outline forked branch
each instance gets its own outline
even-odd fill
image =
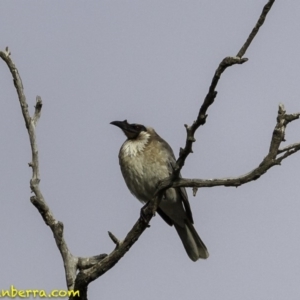
[[[217,95],[216,88],[220,78],[224,71],[229,67],[236,64],[242,64],[249,60],[243,57],[254,38],[265,21],[266,17],[275,1],[276,0],[269,0],[264,7],[260,16],[257,22],[246,41],[236,56],[232,57],[227,57],[222,60],[214,74],[208,93],[205,98],[203,103],[200,108],[197,118],[191,126],[185,125],[187,133],[187,135],[185,147],[180,149],[179,158],[177,159],[176,166],[174,170],[173,175],[174,180],[179,178],[179,175],[182,168],[188,155],[193,152],[192,147],[193,144],[196,140],[194,136],[197,129],[201,126],[205,124],[207,116],[207,112],[208,108],[212,105]]]
[[[279,165],[281,161],[300,150],[300,143],[298,143],[279,149],[281,143],[284,139],[284,135],[287,124],[292,121],[299,118],[299,114],[287,115],[282,104],[279,108],[277,122],[272,137],[269,152],[258,167],[245,175],[235,178],[205,180],[195,179],[180,179],[179,175],[187,157],[192,151],[192,146],[195,141],[195,132],[200,126],[205,124],[207,116],[207,110],[214,101],[217,94],[216,88],[221,76],[228,67],[237,64],[242,64],[248,60],[247,58],[242,58],[263,23],[275,0],[269,0],[265,6],[255,26],[241,49],[236,56],[226,58],[222,60],[214,74],[209,90],[200,108],[197,118],[190,127],[186,125],[187,135],[185,147],[181,150],[172,176],[161,183],[154,198],[143,210],[142,215],[134,225],[127,235],[124,240],[120,241],[110,232],[109,236],[116,245],[115,249],[108,255],[104,254],[86,258],[78,257],[73,256],[69,250],[63,235],[63,223],[56,220],[45,201],[39,187],[40,182],[38,152],[35,133],[35,128],[40,117],[42,106],[41,98],[37,97],[35,112],[32,118],[30,117],[21,79],[17,69],[11,59],[9,49],[4,52],[0,51],[0,56],[6,63],[13,77],[14,82],[18,95],[26,127],[28,131],[32,152],[32,160],[29,164],[33,170],[30,186],[34,194],[31,201],[38,210],[46,223],[51,229],[54,235],[55,241],[63,259],[65,270],[68,289],[72,289],[80,291],[80,295],[77,299],[87,299],[87,290],[88,284],[102,275],[112,268],[126,253],[146,229],[156,210],[164,190],[172,186],[175,187],[183,186],[188,187],[194,187],[194,194],[199,187],[228,186],[237,186],[257,179],[275,165]]]
[[[68,248],[65,240],[63,234],[64,227],[62,222],[56,220],[45,200],[39,186],[40,181],[38,148],[37,144],[35,131],[37,123],[41,115],[42,103],[41,97],[37,96],[36,101],[35,109],[32,119],[30,116],[21,78],[17,69],[10,57],[10,52],[7,46],[6,51],[0,51],[0,56],[6,63],[12,75],[14,84],[16,89],[25,123],[28,133],[31,147],[32,159],[29,165],[32,169],[32,177],[30,181],[30,185],[31,191],[35,194],[30,199],[32,203],[38,210],[46,224],[51,228],[58,248],[61,254],[64,264],[67,287],[70,290],[74,289],[76,274],[77,270],[87,268],[97,263],[107,255],[105,254],[91,257],[91,258],[79,258],[72,255]]]
[[[174,187],[191,187],[195,188],[212,187],[218,186],[235,187],[248,183],[248,182],[256,180],[274,166],[280,165],[283,160],[293,154],[300,150],[300,142],[292,144],[282,148],[279,148],[282,142],[285,141],[285,134],[286,126],[291,122],[300,118],[300,113],[290,114],[286,114],[286,112],[283,104],[280,104],[278,112],[277,121],[272,136],[268,153],[262,161],[256,168],[249,172],[245,174],[238,177],[231,178],[211,179],[207,180],[195,179],[191,179],[179,178],[174,181],[172,185]],[[166,179],[166,182],[162,182],[161,185],[162,187],[170,184],[169,179]]]

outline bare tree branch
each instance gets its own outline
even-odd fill
[[[209,90],[199,111],[197,118],[191,126],[185,125],[187,133],[186,143],[184,149],[180,148],[179,158],[177,159],[176,166],[173,173],[172,177],[175,179],[179,178],[179,175],[182,168],[188,155],[193,152],[192,149],[192,145],[196,140],[194,135],[199,126],[204,125],[206,121],[207,115],[207,111],[210,106],[214,101],[217,95],[216,87],[223,72],[229,67],[236,64],[242,64],[249,60],[246,58],[242,58],[256,35],[259,29],[263,24],[267,15],[271,8],[275,0],[269,0],[267,4],[265,5],[261,14],[255,26],[251,32],[247,40],[238,53],[236,57],[228,57],[224,58],[215,72]]]
[[[39,185],[40,180],[39,171],[38,151],[35,133],[35,126],[40,115],[42,104],[41,99],[37,97],[37,103],[35,108],[34,121],[30,117],[21,79],[17,69],[8,54],[8,50],[5,52],[0,51],[0,56],[6,63],[11,71],[16,89],[18,94],[21,107],[29,137],[32,150],[32,162],[28,164],[32,167],[33,173],[30,183],[31,190],[34,192],[35,196],[31,197],[31,201],[38,210],[46,223],[52,230],[57,246],[62,256],[64,264],[66,277],[67,286],[69,290],[75,289],[80,291],[79,299],[87,299],[87,287],[89,283],[103,274],[117,263],[137,240],[138,238],[147,227],[150,220],[153,216],[152,211],[152,204],[144,209],[143,218],[140,218],[122,242],[119,241],[119,246],[108,256],[104,254],[87,258],[79,258],[72,255],[68,248],[63,235],[63,223],[56,220],[53,214],[50,210],[40,190]],[[76,273],[79,268],[80,271],[76,277]]]
[[[167,178],[160,183],[160,188],[164,188],[165,186],[180,187],[192,187],[193,189],[197,188],[221,186],[231,187],[237,187],[241,185],[258,179],[270,169],[274,166],[281,164],[282,160],[295,153],[300,150],[300,143],[296,143],[285,147],[279,150],[279,147],[285,136],[285,130],[287,125],[294,120],[299,119],[300,113],[292,114],[293,115],[286,114],[283,104],[280,103],[277,118],[277,122],[273,132],[270,144],[269,152],[258,166],[258,167],[247,173],[238,177],[214,179],[203,180],[199,179],[191,179],[179,178],[172,181],[172,178]],[[284,153],[284,154],[280,156],[278,155]]]
[[[190,127],[186,123],[185,125],[187,133],[186,143],[184,149],[180,148],[179,158],[177,160],[176,165],[174,169],[173,176],[174,178],[178,178],[181,170],[184,165],[186,159],[189,154],[193,152],[192,147],[193,144],[196,140],[194,136],[196,131],[200,126],[205,124],[207,116],[207,111],[211,104],[213,104],[214,100],[217,95],[217,91],[215,89],[223,72],[229,67],[236,64],[242,64],[249,60],[247,58],[231,57],[225,57],[222,61],[216,71],[212,80],[209,90],[199,111],[197,118]]]
[[[267,15],[275,1],[276,0],[269,0],[267,4],[265,5],[261,14],[255,26],[251,32],[248,38],[245,43],[239,51],[237,55],[235,56],[239,57],[243,57],[245,53],[250,45],[252,41],[258,32],[260,28],[263,24]]]
[[[37,97],[34,116],[31,118],[29,113],[23,86],[21,78],[17,69],[8,54],[8,47],[5,52],[0,51],[0,56],[6,63],[13,77],[13,81],[18,95],[26,127],[28,131],[32,154],[32,161],[28,164],[32,169],[32,177],[30,181],[30,187],[35,196],[31,197],[32,204],[38,209],[46,224],[51,228],[58,248],[63,259],[65,269],[67,286],[70,290],[74,285],[76,274],[77,259],[71,254],[63,237],[63,223],[56,220],[53,214],[46,203],[39,187],[40,178],[39,171],[39,164],[38,149],[36,140],[35,127],[40,116],[42,105],[42,101],[40,97]]]
[[[184,164],[186,158],[192,151],[192,145],[195,141],[194,134],[199,126],[205,124],[207,115],[206,113],[209,106],[213,103],[217,93],[215,90],[221,75],[226,69],[226,68],[235,64],[242,64],[248,60],[247,58],[235,57],[226,57],[220,64],[215,73],[210,86],[209,90],[199,111],[197,119],[190,127],[186,125],[187,135],[186,144],[184,149],[182,149],[172,176],[161,183],[158,188],[155,196],[152,201],[145,206],[142,210],[142,216],[136,223],[126,237],[125,240],[119,243],[119,247],[112,252],[103,260],[89,270],[85,270],[79,273],[76,280],[75,289],[83,289],[90,282],[101,276],[117,263],[136,241],[146,228],[158,206],[164,190],[184,180],[185,179],[179,179],[179,173]],[[258,22],[262,22],[260,20],[265,18],[269,10],[264,10],[261,15]],[[198,185],[194,183],[193,187],[198,187]],[[250,45],[251,41],[248,41],[248,46]]]
[[[184,165],[186,158],[192,151],[192,146],[195,141],[194,135],[199,126],[204,125],[206,121],[208,108],[212,105],[217,94],[216,88],[220,78],[224,71],[229,67],[236,64],[242,64],[248,60],[247,58],[242,58],[263,23],[275,0],[270,0],[265,6],[261,14],[257,23],[243,46],[236,57],[227,57],[223,59],[216,70],[207,94],[199,111],[197,118],[191,126],[186,125],[187,135],[185,148],[180,150],[180,154],[174,169],[173,175],[165,180],[160,184],[154,197],[141,211],[141,216],[128,233],[124,240],[120,241],[110,232],[109,236],[116,245],[115,249],[108,255],[104,254],[86,258],[78,257],[73,256],[69,250],[63,236],[63,223],[56,220],[45,201],[39,187],[40,182],[38,152],[35,133],[35,128],[41,113],[42,103],[41,98],[37,96],[37,102],[35,108],[35,112],[32,118],[30,116],[24,93],[22,82],[17,69],[10,58],[10,53],[7,47],[5,52],[0,51],[0,56],[6,63],[12,75],[19,99],[26,127],[28,131],[32,152],[32,160],[29,165],[32,167],[32,177],[30,181],[30,186],[35,196],[31,197],[31,201],[38,210],[46,223],[51,229],[54,235],[55,241],[63,259],[65,270],[68,289],[72,289],[80,291],[80,296],[76,299],[87,299],[87,290],[88,284],[102,275],[112,268],[126,253],[146,229],[156,210],[162,197],[164,190],[172,186],[177,187],[182,186],[194,188],[194,195],[197,191],[197,188],[201,187],[224,186],[238,186],[247,182],[257,179],[275,165],[279,165],[281,161],[296,152],[300,150],[300,142],[280,149],[279,147],[284,138],[285,129],[288,123],[298,118],[300,114],[286,115],[283,105],[280,105],[275,128],[271,140],[269,152],[258,167],[243,176],[232,178],[206,180],[194,179],[187,179],[179,178],[180,171]],[[75,273],[79,270],[78,274]]]
[[[56,220],[53,214],[49,208],[43,196],[39,186],[40,179],[38,149],[36,139],[35,128],[41,115],[42,103],[41,97],[37,96],[35,110],[33,117],[31,118],[29,113],[23,86],[21,78],[18,71],[10,57],[10,52],[7,46],[4,52],[0,51],[0,56],[6,63],[13,77],[13,81],[18,95],[22,112],[28,132],[32,153],[32,159],[29,165],[32,169],[32,177],[30,181],[30,188],[35,195],[30,198],[31,202],[37,209],[43,218],[46,224],[51,228],[58,248],[61,254],[64,264],[67,286],[71,291],[74,287],[77,269],[88,265],[87,261],[91,261],[93,266],[97,260],[98,261],[103,258],[103,255],[93,257],[85,259],[76,257],[72,255],[68,248],[65,240],[63,236],[63,231],[64,227],[62,222]]]
[[[300,143],[294,143],[296,144],[292,144],[278,150],[278,154],[291,150],[295,148],[298,148],[300,145]]]
[[[101,254],[91,257],[83,258],[79,257],[78,260],[78,269],[81,270],[87,269],[90,268],[96,264],[100,261],[104,259],[107,255],[108,254]]]
[[[75,288],[76,292],[78,289],[80,292],[80,298],[86,294],[87,285],[105,273],[115,265],[126,253],[131,247],[138,239],[148,226],[148,224],[153,216],[153,206],[155,205],[155,201],[151,201],[150,203],[143,208],[143,214],[128,233],[123,241],[119,241],[119,245],[107,256],[102,260],[91,268],[89,269],[80,271],[76,279]],[[158,193],[157,197],[161,197],[162,193]]]

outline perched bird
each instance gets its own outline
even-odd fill
[[[153,128],[148,127],[138,124],[130,124],[126,121],[116,121],[109,123],[122,129],[127,138],[120,149],[119,156],[119,161],[123,177],[131,193],[139,200],[143,203],[146,203],[152,199],[156,190],[158,182],[171,174],[176,162],[174,154],[169,144],[158,135]],[[209,255],[206,247],[200,238],[193,225],[193,217],[185,188],[169,188],[166,191],[157,210],[158,214],[170,225],[174,225],[186,251],[191,260],[196,261],[200,258],[206,259]]]

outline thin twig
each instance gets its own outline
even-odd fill
[[[257,22],[255,26],[251,32],[245,43],[239,51],[237,55],[235,56],[239,57],[243,57],[251,43],[254,38],[258,32],[260,28],[264,23],[266,17],[271,8],[275,1],[276,0],[269,0],[267,4],[264,7],[258,21]]]
[[[300,147],[300,143],[296,143],[292,144],[278,150],[278,154],[291,150],[295,148],[295,149],[299,147]]]
[[[115,237],[115,235],[114,235],[109,231],[108,230],[108,234],[111,239],[116,246],[117,247],[119,247],[120,243],[120,240]]]

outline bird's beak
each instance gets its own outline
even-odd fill
[[[110,124],[114,125],[118,127],[124,131],[128,131],[129,129],[130,128],[128,122],[127,124],[127,120],[123,120],[125,121],[114,121],[110,123]]]
[[[131,124],[128,123],[127,120],[123,120],[125,121],[114,121],[109,124],[111,124],[116,126],[120,128],[124,133],[127,137],[129,139],[136,139],[139,134],[141,130],[141,125]],[[143,126],[142,126],[143,128],[145,127]]]

